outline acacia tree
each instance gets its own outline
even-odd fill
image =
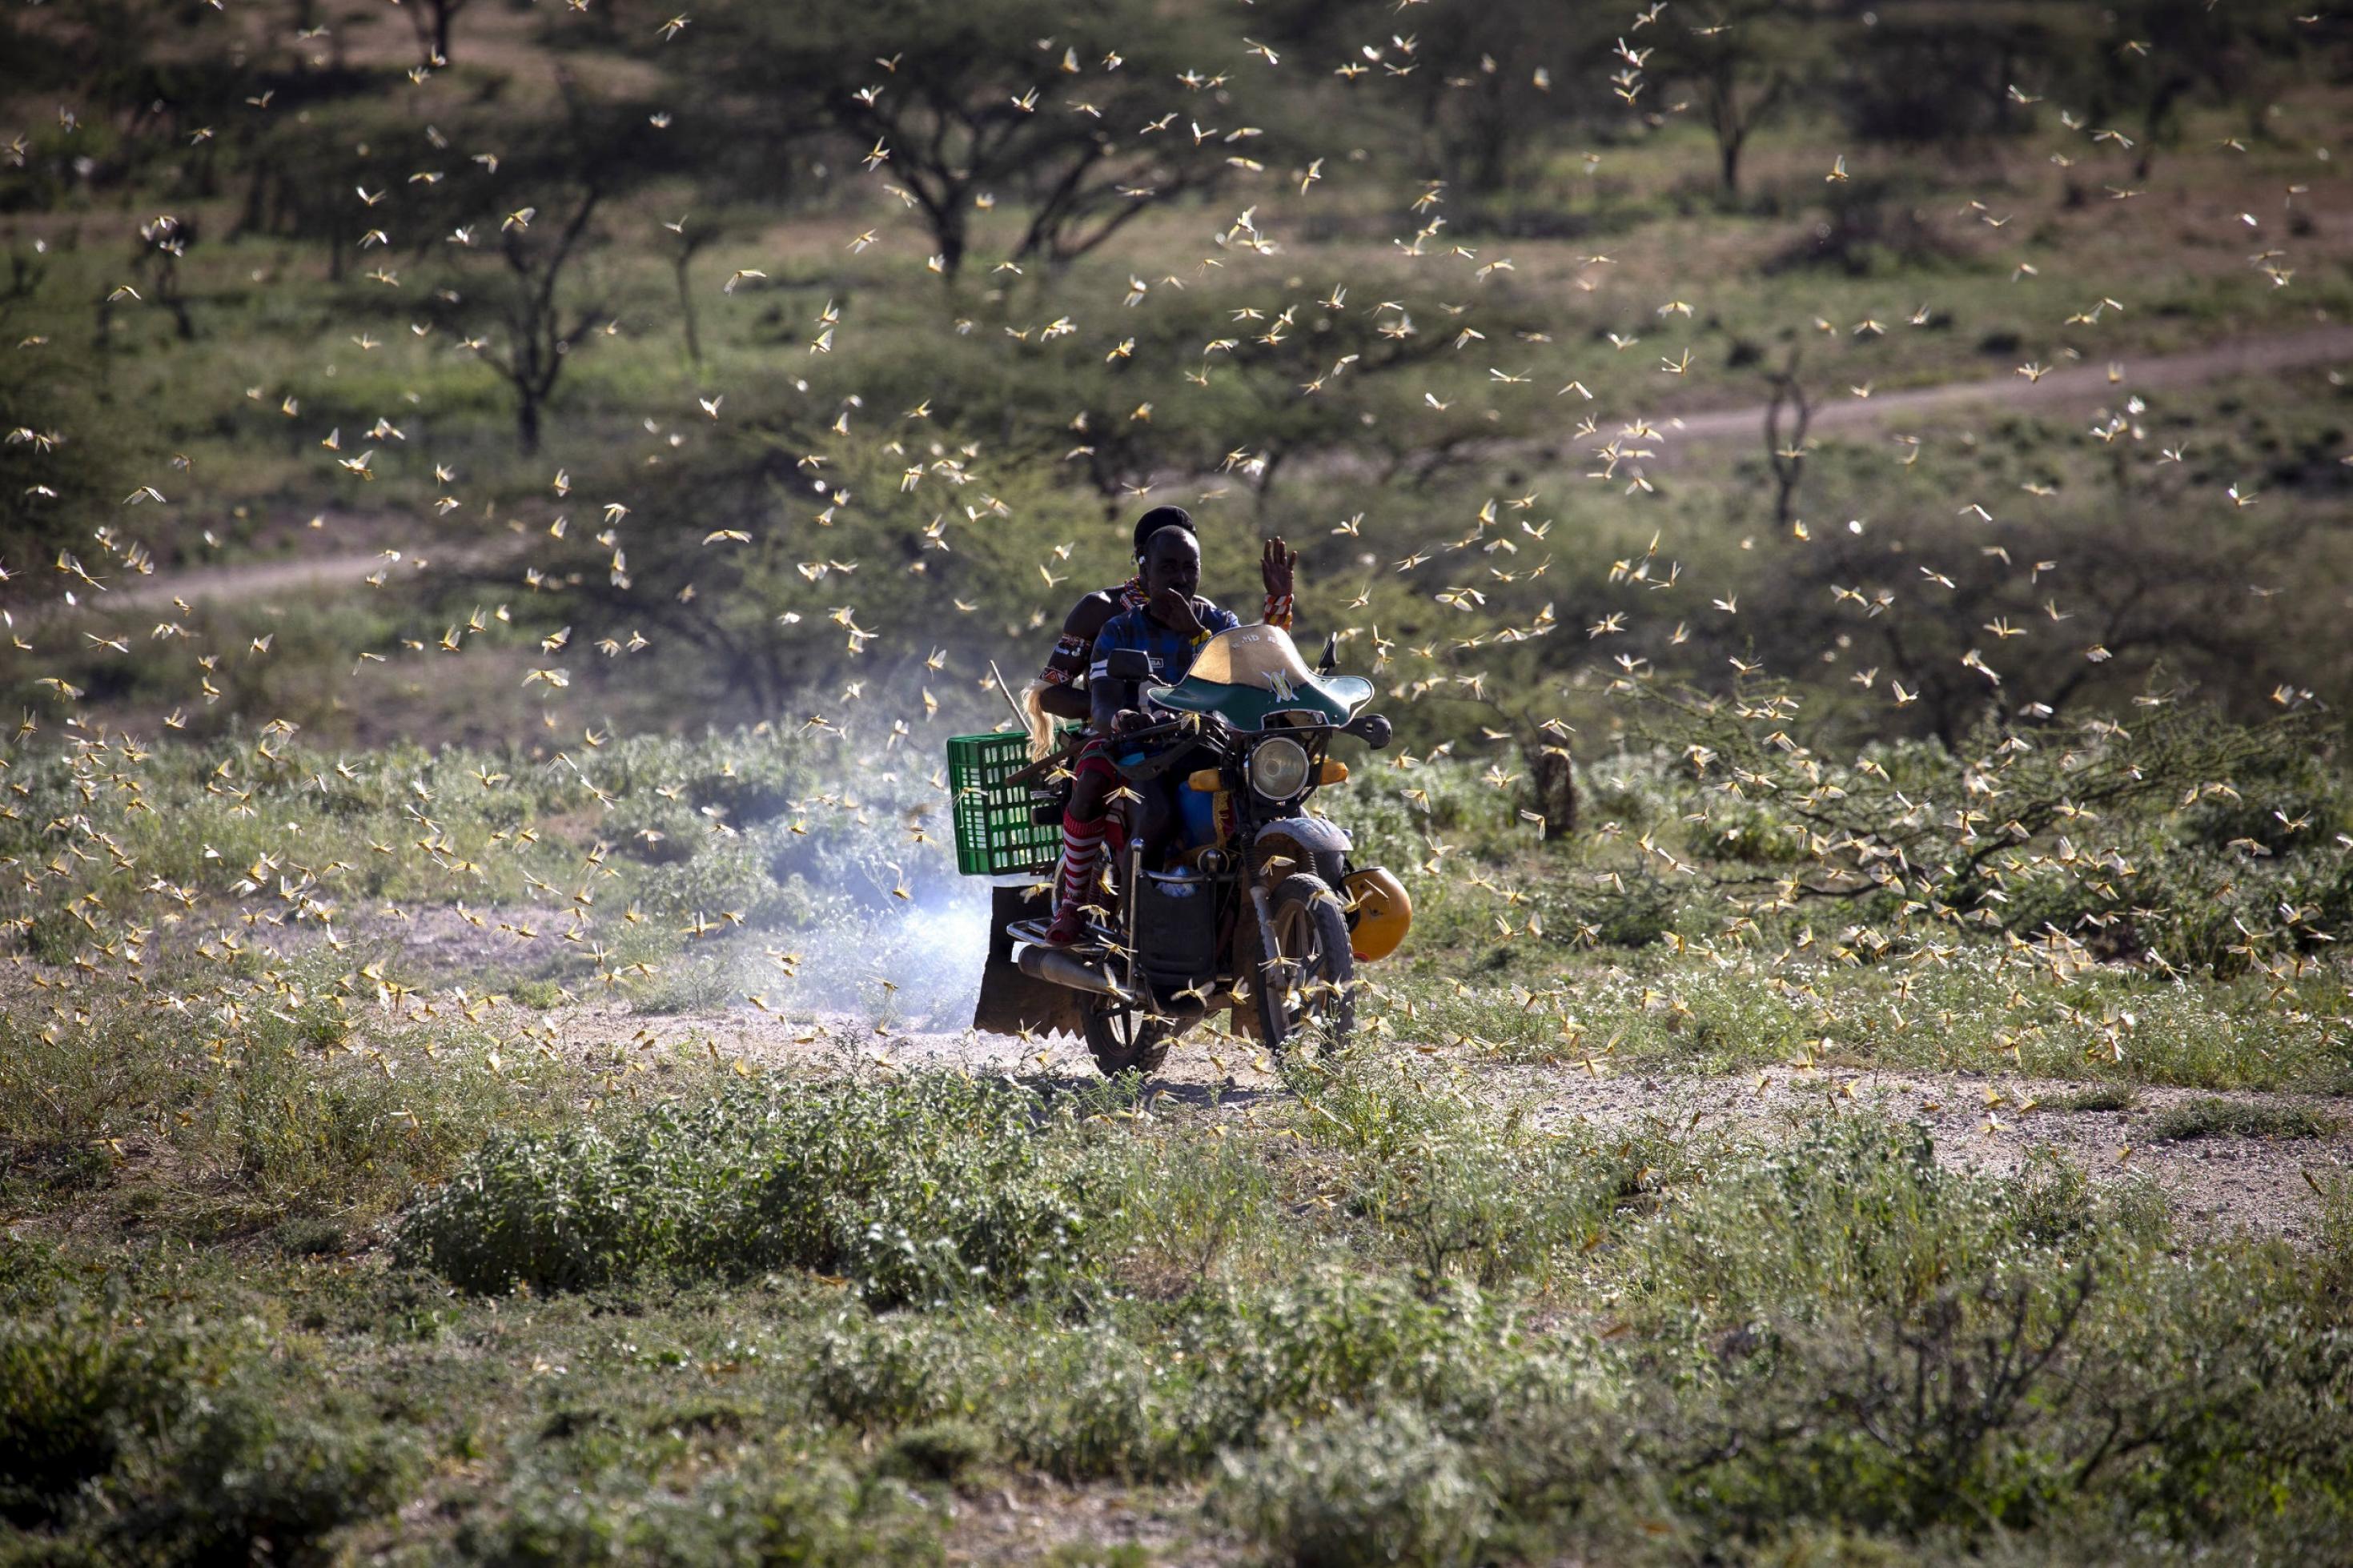
[[[724,232],[719,224],[682,219],[670,227],[674,236],[670,258],[681,314],[683,343],[690,361],[699,371],[704,362],[697,313],[690,279],[695,256],[717,243]]]
[[[411,24],[427,66],[445,66],[448,63],[452,24],[456,16],[465,8],[470,0],[406,0]]]
[[[458,276],[438,297],[445,324],[467,333],[464,340],[513,391],[520,447],[530,454],[540,447],[544,407],[559,382],[565,363],[603,309],[572,298],[579,264],[600,240],[594,220],[623,179],[644,169],[628,139],[642,136],[642,121],[630,107],[591,102],[567,74],[557,79],[565,115],[534,144],[512,148],[490,163],[471,162],[433,205],[420,205],[407,221],[417,222],[415,243],[458,258]],[[487,276],[480,258],[496,257],[499,270]]]
[[[1775,525],[1777,533],[1787,533],[1794,519],[1798,495],[1802,483],[1808,431],[1812,411],[1809,395],[1799,376],[1799,351],[1793,346],[1782,369],[1770,376],[1771,394],[1766,416],[1764,432],[1767,461],[1776,484]],[[1784,432],[1784,409],[1793,416],[1789,428]]]
[[[1409,37],[1392,31],[1398,9],[1393,3],[1347,7],[1327,21],[1318,37],[1331,53],[1366,68],[1356,92],[1374,81],[1414,105],[1422,166],[1472,195],[1494,195],[1520,184],[1534,158],[1565,128],[1581,120],[1599,120],[1613,101],[1603,89],[1603,61],[1614,35],[1625,29],[1623,16],[1548,0],[1440,0],[1428,10],[1412,13],[1417,25]],[[1380,60],[1365,61],[1361,46],[1369,39]]]
[[[1738,197],[1741,160],[1751,134],[1789,101],[1801,78],[1799,30],[1808,11],[1795,0],[1728,0],[1698,16],[1685,16],[1683,26],[1667,27],[1652,43],[1642,34],[1627,42],[1642,64],[1630,68],[1690,89],[1717,145],[1719,185],[1726,199]]]
[[[560,376],[566,358],[601,310],[594,304],[565,309],[557,295],[566,268],[581,254],[588,226],[604,194],[601,186],[590,183],[573,197],[568,214],[546,243],[533,243],[527,228],[509,224],[501,235],[499,251],[511,277],[501,308],[506,335],[480,350],[481,356],[510,385],[515,395],[519,445],[526,456],[539,450],[543,410]]]
[[[2240,107],[2251,135],[2265,133],[2264,111],[2274,92],[2296,61],[2304,30],[2286,14],[2270,16],[2242,6],[2221,10],[2203,0],[2132,0],[2100,13],[2108,26],[2071,57],[2093,121],[2100,130],[2129,126],[2136,136],[2134,179],[2147,179],[2158,149],[2179,142],[2183,107],[2200,96]]]
[[[721,85],[765,105],[767,115],[809,133],[831,132],[923,220],[936,247],[936,268],[953,281],[968,258],[976,213],[1002,205],[1028,214],[1011,258],[1060,267],[1093,249],[1153,205],[1215,185],[1245,163],[1264,163],[1267,141],[1208,85],[1220,72],[1237,69],[1234,46],[1165,17],[1145,0],[1111,0],[1092,9],[1087,27],[1072,31],[1068,10],[1047,0],[993,0],[945,9],[911,0],[815,0],[788,7],[738,0],[696,16],[696,26],[723,42],[699,59],[718,58]]]

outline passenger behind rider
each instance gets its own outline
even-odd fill
[[[1085,933],[1083,907],[1092,896],[1093,869],[1103,848],[1116,853],[1126,838],[1124,814],[1106,810],[1121,779],[1110,757],[1114,739],[1154,722],[1124,682],[1110,679],[1106,669],[1111,654],[1124,650],[1141,651],[1151,661],[1154,681],[1173,685],[1187,674],[1198,649],[1215,635],[1240,625],[1236,615],[1197,595],[1200,571],[1200,550],[1189,529],[1172,525],[1155,531],[1145,543],[1140,584],[1144,602],[1114,616],[1104,625],[1092,647],[1088,684],[1092,733],[1075,765],[1073,786],[1064,822],[1065,853],[1057,875],[1055,915],[1047,933],[1049,942],[1069,945]]]
[[[1057,641],[1027,693],[1032,739],[1031,760],[1042,758],[1054,750],[1054,720],[1086,721],[1092,714],[1083,682],[1094,642],[1111,617],[1145,602],[1140,572],[1124,584],[1087,593],[1075,603],[1066,616]],[[1277,536],[1264,542],[1261,564],[1265,594],[1262,619],[1268,625],[1288,629],[1293,622],[1294,574],[1298,553]],[[1154,506],[1139,517],[1133,530],[1131,556],[1140,568],[1148,539],[1162,528],[1173,526],[1195,532],[1189,513],[1178,506]]]

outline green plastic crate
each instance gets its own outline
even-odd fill
[[[1061,834],[1058,824],[1039,824],[1032,819],[1032,787],[1029,783],[1007,784],[1007,777],[1028,764],[1028,735],[1018,731],[952,737],[947,741],[947,763],[958,871],[965,875],[996,875],[1041,871],[1050,868],[1061,852]]]

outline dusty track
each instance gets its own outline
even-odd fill
[[[1924,414],[1992,404],[2004,412],[2050,412],[2074,406],[2085,414],[2122,395],[2353,360],[2353,325],[2317,325],[2310,331],[2229,342],[2176,353],[2120,361],[2121,380],[2111,384],[2107,362],[2069,364],[2031,381],[2015,372],[2000,376],[1876,394],[1870,397],[1818,397],[1809,426],[1810,436],[1889,425]],[[1760,441],[1767,406],[1760,404],[1743,408],[1696,413],[1662,423],[1683,445],[1730,440]]]
[[[389,563],[381,552],[353,552],[289,560],[258,562],[158,574],[117,585],[108,596],[95,602],[99,608],[162,605],[179,597],[192,604],[232,602],[284,597],[353,587]]]
[[[2002,375],[1953,382],[1854,397],[1842,387],[1814,389],[1807,436],[1857,435],[1939,412],[1983,408],[2047,414],[2074,409],[2084,415],[2123,395],[2343,362],[2353,363],[2353,325],[2316,323],[2309,331],[2235,340],[2168,354],[2129,357],[2118,362],[2120,380],[2111,384],[2107,360],[2067,364],[2030,380],[2013,370]],[[1762,446],[1768,405],[1756,403],[1650,418],[1658,437],[1643,441],[1651,467],[1669,466],[1702,448],[1736,444]],[[1562,405],[1562,436],[1476,442],[1456,450],[1454,462],[1505,463],[1559,460],[1583,448],[1573,447],[1566,433],[1590,405],[1579,405],[1574,414]],[[1356,452],[1329,452],[1297,459],[1281,468],[1283,479],[1371,478],[1378,467]],[[1159,474],[1150,483],[1154,490],[1214,489],[1232,481],[1224,474]],[[1605,423],[1601,440],[1617,434],[1615,423]]]

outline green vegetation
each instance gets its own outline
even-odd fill
[[[2335,19],[2187,0],[1725,0],[1613,12],[1529,0],[1264,0],[1241,10],[1143,0],[702,0],[696,5],[91,0],[0,6],[0,1563],[1524,1563],[2335,1561],[2353,1533],[2353,1182],[2341,1100],[2353,1093],[2353,778],[2345,764],[2349,279],[2340,265],[2349,33]],[[969,1037],[986,894],[952,873],[942,738],[999,724],[1072,595],[1124,577],[1129,523],[1163,500],[1192,509],[1210,595],[1250,614],[1262,536],[1301,548],[1300,640],[1376,679],[1398,742],[1317,798],[1413,895],[1409,944],[1363,973],[1355,1044],[1273,1059],[1206,1026],[1155,1081],[1101,1080],[1058,1041]]]
[[[2175,1141],[2219,1136],[2283,1139],[2316,1139],[2329,1136],[2342,1127],[2340,1119],[2306,1108],[2241,1102],[2217,1098],[2204,1098],[2173,1106],[2158,1117],[2150,1135],[2156,1138]]]
[[[1399,1063],[1344,1057],[1294,1077],[1295,1099],[1208,1120],[1130,1096],[1038,1100],[1014,1090],[925,1079],[789,1090],[737,1086],[708,1106],[620,1110],[494,1139],[441,1196],[401,1223],[402,1247],[471,1288],[529,1276],[533,1291],[481,1297],[396,1265],[331,1258],[228,1266],[164,1244],[84,1268],[74,1245],[9,1244],[8,1406],[11,1518],[101,1550],[231,1548],[257,1537],[500,1562],[589,1548],[659,1562],[791,1549],[825,1562],[884,1552],[930,1561],[983,1499],[1027,1473],[1204,1500],[1209,1521],[1300,1561],[1448,1561],[1581,1551],[1646,1560],[1867,1538],[1955,1554],[2027,1530],[2094,1555],[2135,1540],[2295,1554],[2345,1529],[2342,1228],[2313,1251],[2178,1235],[2151,1191],[2098,1186],[2056,1156],[2000,1179],[1940,1167],[1925,1130],[1869,1113],[1823,1114],[1767,1144],[1719,1137],[1559,1138]],[[1054,1269],[973,1267],[1034,1218],[1050,1184]],[[784,1219],[776,1230],[707,1220],[757,1194]],[[738,1170],[748,1127],[805,1127],[762,1146],[765,1173]]]

